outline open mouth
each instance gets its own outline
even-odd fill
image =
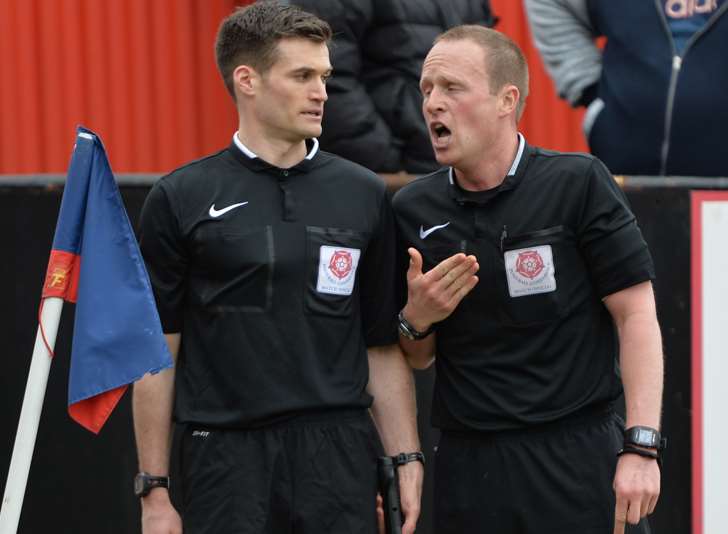
[[[441,145],[446,144],[449,140],[451,136],[451,130],[442,123],[440,122],[434,122],[430,124],[430,129],[433,140],[436,145]]]
[[[320,111],[306,111],[301,113],[304,115],[313,118],[321,118],[322,116],[322,112]]]

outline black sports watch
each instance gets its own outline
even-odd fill
[[[391,457],[394,465],[398,467],[414,461],[419,461],[424,467],[425,463],[425,458],[424,454],[420,450],[415,452],[405,453],[400,453]]]
[[[653,428],[644,426],[634,426],[625,430],[624,435],[624,446],[629,445],[655,449],[660,452],[666,445],[666,438],[661,437],[660,432]]]
[[[434,332],[435,328],[433,323],[426,331],[422,332],[415,329],[404,317],[401,310],[398,315],[398,329],[401,334],[405,337],[411,340],[420,340],[425,338]]]
[[[134,493],[137,498],[146,497],[152,489],[159,487],[170,489],[170,476],[153,476],[144,472],[139,472],[134,479]]]

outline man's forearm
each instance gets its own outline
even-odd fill
[[[146,375],[134,385],[132,401],[135,434],[138,453],[139,469],[154,475],[168,475],[169,467],[169,455],[172,432],[172,409],[173,405],[175,369],[172,368],[153,375]],[[167,341],[174,360],[176,361],[179,344],[179,335],[166,335]]]
[[[618,330],[620,349],[620,365],[625,397],[627,427],[641,425],[658,428],[660,423],[663,386],[663,375],[664,369],[661,336],[656,314],[654,295],[651,282],[644,282],[605,297],[605,303],[613,318]]]
[[[415,393],[412,372],[397,344],[389,346],[370,348],[368,352],[370,375],[368,391],[374,397],[371,412],[387,455],[420,451],[420,445],[417,430]],[[402,527],[402,533],[411,534],[415,532],[416,524],[419,517],[424,466],[416,461],[397,467],[399,483],[401,509],[404,514],[405,522]]]
[[[659,428],[661,417],[664,367],[659,326],[654,316],[646,313],[637,313],[628,317],[620,328],[620,363],[625,396],[627,428],[638,425]]]
[[[412,372],[397,344],[383,347],[373,347],[368,350],[370,377],[367,390],[374,398],[371,410],[372,416],[381,438],[386,453],[391,455],[403,452],[420,451],[419,438],[417,432],[416,401]]]

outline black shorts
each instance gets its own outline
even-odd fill
[[[612,485],[617,461],[616,452],[622,447],[623,421],[609,408],[601,408],[557,422],[523,430],[500,432],[495,434],[443,431],[436,454],[435,469],[435,534],[489,533],[496,534],[613,534],[615,497]],[[639,525],[627,528],[625,532],[650,534],[648,523],[644,519]]]
[[[183,435],[181,452],[183,525],[185,534],[374,534],[376,530],[376,460],[379,444],[376,430],[366,409],[312,416],[308,415],[260,429],[236,431],[213,429],[190,425]]]

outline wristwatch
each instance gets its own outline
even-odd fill
[[[153,476],[144,472],[139,472],[134,479],[134,493],[137,498],[146,497],[153,488],[161,487],[169,489],[170,485],[170,476]]]
[[[666,443],[666,439],[662,437],[659,431],[650,427],[642,426],[635,426],[625,430],[624,435],[624,445],[630,445],[648,448],[652,448],[660,451],[665,448]]]
[[[411,340],[420,340],[425,338],[434,332],[435,328],[433,323],[426,331],[422,332],[415,329],[404,317],[401,310],[398,315],[398,328],[400,333],[405,337]]]
[[[398,467],[414,461],[419,461],[424,467],[425,463],[425,458],[424,454],[420,450],[415,452],[405,453],[400,453],[391,457],[395,467]]]

